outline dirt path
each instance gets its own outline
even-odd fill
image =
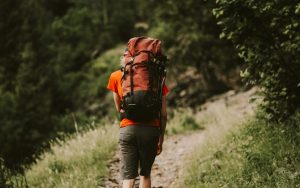
[[[204,142],[206,135],[207,129],[201,131],[196,131],[192,133],[189,133],[172,136],[167,136],[164,143],[163,150],[162,154],[157,157],[153,166],[152,171],[152,188],[172,188],[176,187],[177,180],[179,179],[180,169],[189,162],[189,157],[196,147],[202,146],[200,145],[205,143]],[[243,93],[236,94],[233,92],[229,92],[223,95],[219,96],[215,98],[211,101],[204,105],[205,109],[215,105],[214,109],[221,104],[225,106],[230,110],[232,115],[234,119],[239,119],[253,113],[253,108],[248,103],[249,98],[255,93],[255,89],[251,90]],[[110,188],[120,187],[120,178],[119,174],[120,164],[120,154],[116,152],[116,154],[109,164],[109,176],[104,181],[104,186],[101,187]],[[213,107],[211,111],[214,111]],[[197,113],[198,115],[202,112]]]

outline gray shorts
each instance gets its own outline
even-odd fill
[[[160,132],[158,127],[145,126],[139,125],[134,125],[130,126],[120,128],[119,143],[121,152],[121,160],[122,164],[121,173],[123,179],[133,179],[139,175],[144,176],[149,176],[151,172],[152,165],[155,159],[157,150],[157,146]],[[138,174],[139,168],[140,170]]]

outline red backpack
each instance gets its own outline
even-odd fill
[[[161,52],[161,40],[145,37],[136,37],[129,40],[127,48],[125,52],[121,71],[122,69],[123,75],[121,81],[123,97],[121,107],[125,113],[121,113],[121,118],[125,118],[140,122],[152,120],[159,117],[162,101],[162,93],[166,75],[166,64],[167,58]]]

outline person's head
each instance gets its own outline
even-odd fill
[[[139,23],[135,23],[134,28],[134,35],[137,36],[143,36],[147,35],[147,34],[149,30],[149,25],[145,22],[137,22]]]
[[[127,58],[124,58],[128,55],[128,51],[126,47],[125,50],[123,54],[121,55],[120,59],[120,63],[121,67],[124,67],[125,65],[125,59]]]
[[[125,59],[124,55],[121,55],[120,58],[120,63],[121,67],[124,67],[125,65]]]

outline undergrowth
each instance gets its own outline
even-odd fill
[[[168,122],[166,129],[166,134],[168,135],[172,135],[177,134],[184,133],[197,130],[201,130],[205,128],[206,122],[203,120],[196,118],[194,113],[193,113],[191,109],[185,108],[187,109],[178,109],[173,111],[170,119]]]
[[[63,188],[70,187],[74,188],[97,187],[103,184],[104,177],[108,175],[108,167],[109,162],[117,148],[118,128],[119,126],[115,124],[100,126],[94,126],[88,131],[66,139],[66,141],[57,140],[51,144],[51,150],[43,155],[25,174],[29,187],[54,187]],[[167,129],[169,135],[188,132],[198,129],[206,129],[206,133],[209,133],[208,137],[212,138],[221,137],[232,125],[237,123],[244,117],[243,113],[237,114],[236,111],[248,111],[247,108],[240,108],[240,100],[244,100],[244,97],[239,97],[236,99],[224,99],[212,102],[202,107],[198,113],[194,113],[189,109],[183,109],[175,111],[173,115],[169,118]],[[218,132],[215,131],[217,128]]]
[[[57,140],[52,143],[50,152],[46,152],[31,168],[26,173],[27,182],[29,187],[60,187],[65,188],[69,187],[76,188],[85,188],[96,187],[102,185],[104,177],[108,175],[108,170],[107,166],[109,161],[112,157],[117,148],[117,140],[119,131],[118,129],[118,125],[114,125],[99,127],[90,130],[84,133],[81,133],[65,140],[67,141]],[[200,124],[193,117],[190,111],[182,112],[180,116],[175,116],[181,119],[180,120],[172,118],[169,123],[170,127],[173,127],[171,134],[181,133],[201,128]]]
[[[218,143],[210,144],[206,148],[201,150],[194,156],[192,164],[187,169],[187,173],[184,179],[184,187],[207,187],[211,188],[215,187],[242,188],[258,187],[275,188],[296,188],[300,186],[300,113],[289,119],[284,123],[271,123],[260,116],[247,123],[241,130],[237,130]]]
[[[75,188],[96,187],[101,184],[103,179],[108,173],[107,163],[112,156],[117,146],[118,125],[104,126],[96,129],[92,129],[86,133],[77,135],[67,141],[61,141],[59,140],[52,144],[51,151],[44,154],[31,169],[26,172],[26,176],[29,187],[70,187]]]

